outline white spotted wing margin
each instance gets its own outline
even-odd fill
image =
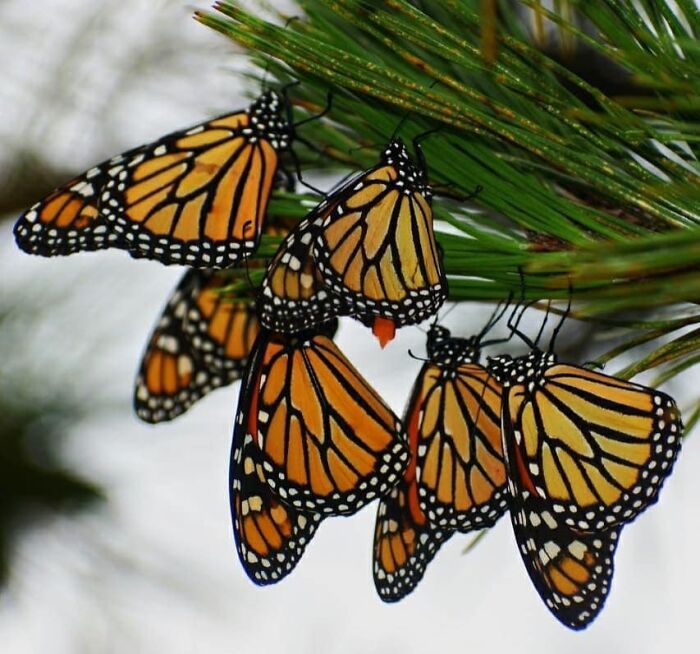
[[[257,306],[261,324],[271,331],[292,334],[319,326],[336,317],[349,314],[348,310],[343,302],[323,285],[311,254],[311,248],[320,228],[327,204],[323,203],[317,207],[286,236],[268,267],[258,295]]]
[[[375,587],[379,596],[384,602],[391,603],[399,601],[412,592],[424,576],[427,567],[445,541],[452,535],[454,531],[431,527],[425,523],[425,517],[412,507],[409,498],[411,486],[402,482],[382,498],[378,506],[375,528],[373,548],[373,575]]]
[[[282,503],[266,483],[253,435],[248,433],[248,416],[253,398],[251,376],[257,375],[257,361],[261,350],[260,343],[265,337],[261,334],[250,358],[242,386],[234,429],[229,474],[230,505],[234,538],[240,562],[247,575],[255,584],[263,586],[276,583],[288,575],[296,566],[323,518],[320,514],[304,513]]]

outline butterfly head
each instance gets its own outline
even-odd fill
[[[448,329],[435,323],[429,327],[427,342],[427,349],[428,357],[431,362],[445,366],[458,366],[465,363],[479,362],[480,354],[479,344],[477,337],[467,338],[452,337]]]
[[[488,369],[497,381],[505,387],[521,384],[529,386],[542,378],[547,369],[556,363],[556,358],[554,354],[533,349],[529,354],[514,358],[509,355],[501,355],[494,357],[488,357]]]
[[[248,110],[251,126],[261,137],[269,141],[275,149],[280,150],[288,148],[292,139],[292,129],[289,122],[286,109],[286,103],[282,96],[275,91],[270,90],[260,95]]]
[[[385,164],[392,166],[396,169],[397,178],[397,185],[402,185],[407,193],[418,192],[427,197],[431,195],[431,190],[426,181],[425,169],[409,156],[406,146],[400,138],[393,138],[383,152],[382,159]]]

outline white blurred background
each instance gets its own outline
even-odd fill
[[[8,584],[0,590],[0,649],[11,654],[145,652],[384,654],[420,652],[630,653],[698,651],[695,625],[700,574],[700,515],[696,507],[700,493],[700,456],[691,437],[657,505],[623,532],[611,596],[599,619],[585,633],[572,634],[552,618],[533,589],[516,550],[508,518],[501,521],[467,556],[461,553],[471,537],[458,534],[443,547],[414,594],[396,605],[384,605],[375,594],[371,571],[371,546],[376,504],[352,518],[325,521],[293,574],[277,586],[261,589],[251,585],[238,563],[230,526],[227,483],[229,449],[238,385],[217,391],[175,422],[154,427],[140,423],[131,411],[132,383],[147,335],[182,270],[130,259],[124,252],[105,252],[52,259],[31,258],[15,248],[9,219],[0,223],[0,305],[27,319],[12,331],[12,355],[0,363],[0,377],[30,379],[32,392],[54,397],[67,392],[93,408],[72,424],[61,450],[62,463],[102,488],[107,500],[85,511],[36,521],[15,540]],[[247,68],[245,57],[224,39],[191,19],[191,8],[179,0],[46,0],[39,2],[4,0],[0,5],[0,191],[23,202],[2,206],[13,214],[58,184],[98,161],[172,130],[246,104],[246,87],[233,71]],[[423,352],[424,333],[408,327],[382,353],[368,331],[344,319],[337,340],[343,350],[400,414],[419,365],[405,351]],[[491,307],[469,304],[451,312],[445,323],[458,335],[467,335],[483,323]],[[683,402],[694,395],[678,384],[667,389]],[[591,353],[601,353],[606,346],[591,342]]]

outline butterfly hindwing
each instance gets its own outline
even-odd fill
[[[451,531],[429,526],[419,507],[415,481],[408,481],[404,479],[379,501],[375,527],[373,551],[373,574],[375,586],[381,599],[386,602],[396,602],[412,592],[423,577],[427,566],[434,557],[442,544],[452,535]]]
[[[597,533],[578,532],[565,526],[559,516],[551,511],[547,503],[518,488],[519,497],[513,501],[511,516],[518,548],[532,582],[545,604],[557,619],[570,628],[578,630],[586,627],[600,612],[608,596],[614,569],[614,555],[622,528],[618,527]]]
[[[347,311],[340,299],[329,292],[320,280],[311,252],[313,241],[323,219],[316,209],[287,235],[268,267],[258,298],[258,307],[261,323],[269,330],[278,332],[293,333],[312,328],[340,315],[344,315]]]
[[[236,297],[231,293],[225,293],[221,290],[235,281],[240,281],[239,277],[216,271],[194,271],[190,273],[197,279],[183,313],[183,328],[190,338],[193,347],[205,365],[213,371],[224,371],[229,373],[230,383],[241,375],[260,329],[253,299],[248,297]]]
[[[100,193],[108,181],[109,161],[93,168],[56,190],[21,214],[14,227],[14,234],[18,246],[26,252],[43,256],[64,256],[80,251],[92,251],[110,247],[119,247],[121,242],[119,235],[111,229],[99,211]]]
[[[260,585],[266,585],[278,582],[294,569],[323,518],[318,514],[301,512],[281,502],[266,483],[257,447],[250,431],[252,405],[254,398],[252,394],[251,377],[256,375],[258,351],[254,351],[242,387],[234,431],[230,470],[229,492],[234,536],[240,561],[245,571],[253,582]]]

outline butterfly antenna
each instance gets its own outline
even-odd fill
[[[571,309],[573,290],[570,277],[568,283],[569,296],[566,309],[562,315],[550,338],[550,342],[548,348],[549,353],[553,352],[555,343],[559,333],[565,321],[569,316]]]
[[[412,143],[419,162],[420,168],[425,176],[427,177],[427,170],[428,172],[427,162],[421,144],[426,139],[436,133],[442,131],[442,127],[436,127],[438,128],[433,128],[414,137]]]
[[[515,306],[513,311],[507,322],[507,326],[511,331],[510,335],[504,342],[510,340],[514,335],[518,335],[531,349],[536,349],[536,345],[532,340],[519,330],[519,326],[526,310],[536,303],[533,301],[525,303],[525,281],[523,271],[519,265],[518,270],[520,279],[521,289],[521,301]]]
[[[397,138],[398,134],[405,123],[412,113],[412,110],[407,110],[402,117],[399,122],[391,136],[390,140]],[[428,87],[429,90],[438,83],[439,79],[434,79]]]
[[[527,345],[532,349],[537,349],[536,344],[518,328],[523,318],[525,311],[535,304],[536,300],[530,302],[521,304],[517,318],[514,317],[519,308],[516,308],[509,318],[507,325],[511,332],[510,336],[504,342],[510,340],[515,334]]]

